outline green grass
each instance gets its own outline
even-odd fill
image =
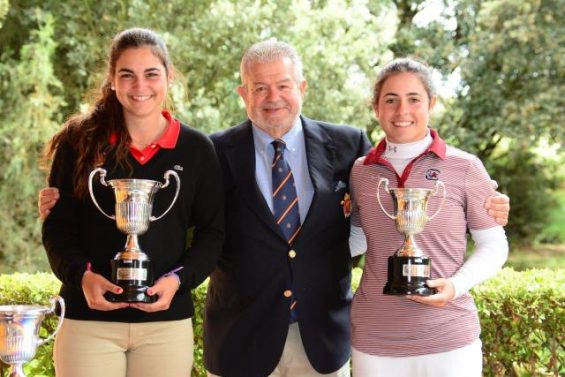
[[[532,268],[565,269],[565,244],[542,244],[525,248],[517,249],[511,249],[509,255],[506,266],[512,267],[516,270],[521,271]]]
[[[554,193],[558,203],[548,214],[550,220],[548,226],[544,229],[540,238],[546,242],[530,246],[516,247],[511,248],[506,265],[513,267],[517,270],[524,270],[530,268],[538,268],[565,269],[565,186]]]
[[[549,214],[550,221],[549,225],[543,232],[543,239],[544,239],[550,242],[556,242],[565,243],[565,187],[555,192],[555,196],[559,204],[554,208],[553,208]]]

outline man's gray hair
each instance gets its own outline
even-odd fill
[[[243,85],[245,85],[245,75],[250,65],[257,62],[269,62],[281,60],[287,58],[290,60],[293,66],[294,74],[294,80],[298,83],[303,80],[303,65],[300,57],[294,47],[285,42],[270,39],[265,41],[259,42],[253,45],[247,49],[243,56],[240,67],[240,74]]]

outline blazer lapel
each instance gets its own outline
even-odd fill
[[[271,212],[265,200],[256,183],[255,172],[255,151],[251,122],[249,120],[238,126],[240,129],[238,133],[234,134],[230,145],[225,152],[232,175],[236,181],[236,189],[239,197],[246,202],[249,208],[267,225],[284,240],[284,236],[277,225]]]
[[[326,133],[318,124],[308,118],[302,117],[308,165],[309,172],[314,188],[314,196],[307,215],[301,229],[306,231],[310,218],[315,216],[316,211],[324,208],[318,208],[321,204],[317,198],[321,192],[327,192],[332,190],[335,153],[335,146],[332,139]]]

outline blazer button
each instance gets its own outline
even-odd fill
[[[296,251],[294,250],[290,250],[288,254],[289,257],[291,258],[295,258],[296,256]]]
[[[290,290],[285,290],[283,293],[284,297],[288,298],[292,296],[292,291]]]

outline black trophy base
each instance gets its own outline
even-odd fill
[[[107,292],[103,295],[108,301],[116,303],[120,302],[135,303],[152,303],[157,301],[158,297],[157,295],[150,296],[146,294],[147,287],[136,287],[129,286],[125,287],[122,287],[124,291],[120,294],[116,294],[111,292]]]
[[[393,255],[388,258],[388,280],[383,290],[383,294],[390,295],[410,295],[429,296],[437,293],[437,289],[428,287],[426,281],[431,279],[431,260],[427,257],[419,257],[401,256]]]
[[[152,303],[158,300],[158,295],[150,296],[146,294],[147,288],[153,284],[153,275],[151,262],[147,259],[142,260],[136,259],[118,259],[111,260],[112,274],[112,281],[123,289],[122,294],[117,294],[110,292],[106,292],[105,297],[108,301],[113,302],[142,303]]]

